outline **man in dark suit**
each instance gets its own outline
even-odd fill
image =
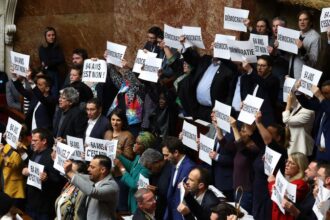
[[[142,189],[138,189],[134,196],[135,196],[136,200],[138,204],[138,208],[135,212],[133,216],[133,220],[156,220],[154,213],[155,213],[156,207],[156,201],[154,193],[148,189],[144,188],[140,188]]]
[[[88,122],[85,133],[85,137],[92,137],[94,138],[103,139],[104,137],[105,132],[109,129],[109,122],[107,118],[101,114],[102,112],[102,108],[101,104],[99,100],[95,98],[93,98],[88,101],[86,105],[86,109],[88,120]]]
[[[177,209],[183,215],[185,220],[196,220],[194,219],[200,220],[209,219],[211,215],[211,208],[215,206],[219,203],[219,199],[216,196],[212,191],[208,189],[208,187],[211,181],[211,177],[209,172],[206,168],[198,167],[192,170],[189,174],[188,179],[186,184],[183,183],[185,188],[185,195],[184,200],[186,204],[182,203],[181,202]]]
[[[25,122],[30,131],[36,128],[43,128],[52,129],[52,122],[55,110],[56,102],[56,98],[50,93],[51,87],[51,82],[49,77],[44,75],[39,75],[35,81],[36,85],[32,85],[33,89],[31,90],[33,91],[25,89],[20,81],[16,80],[13,82],[16,89],[20,93],[30,101],[29,108],[26,114]]]
[[[86,199],[82,201],[82,202],[78,210],[78,215],[79,219],[86,220],[102,219],[115,220],[115,210],[116,210],[119,193],[119,188],[117,184],[113,178],[110,172],[112,167],[110,158],[104,155],[96,155],[90,163],[88,169],[89,175],[87,175],[76,173],[72,170],[72,162],[68,160],[64,164],[64,168],[66,175],[71,181],[71,183],[77,187],[86,195]]]
[[[305,108],[316,111],[316,119],[314,124],[315,134],[315,146],[317,147],[316,156],[317,161],[321,162],[322,161],[330,162],[330,120],[329,116],[330,112],[330,81],[328,80],[322,83],[321,90],[316,86],[312,85],[311,89],[313,93],[314,97],[312,99],[308,99],[304,94],[303,96],[300,92],[296,92],[296,96],[300,104]]]
[[[273,63],[271,57],[266,55],[261,55],[263,56],[258,57],[257,64],[257,70],[253,69],[251,65],[246,62],[243,62],[243,67],[247,73],[243,75],[241,79],[241,83],[248,89],[244,90],[249,94],[263,99],[264,101],[262,105],[260,110],[265,117],[263,117],[263,123],[266,127],[275,121],[275,116],[276,106],[278,98],[279,88],[279,79],[272,74],[272,67]],[[244,100],[247,94],[242,94]]]
[[[169,153],[169,161],[174,165],[172,169],[171,174],[170,182],[167,194],[167,207],[164,218],[166,220],[183,220],[182,215],[177,211],[177,207],[180,202],[180,191],[179,184],[187,177],[189,173],[196,164],[185,154],[185,147],[179,139],[175,137],[169,136],[164,138],[163,144],[168,147]]]
[[[59,194],[63,186],[63,180],[57,171],[53,167],[53,161],[51,157],[52,149],[48,142],[48,136],[49,132],[45,129],[41,128],[38,128],[32,131],[32,136],[31,145],[33,153],[30,160],[45,166],[44,167],[44,171],[40,175],[42,186],[41,190],[32,186],[27,185],[26,211],[31,218],[37,220],[47,220],[54,219],[55,215],[54,204],[55,200]],[[24,168],[22,171],[22,175],[28,176],[29,172],[28,168]]]
[[[194,117],[207,121],[211,122],[210,115],[216,99],[217,100],[224,103],[225,103],[229,94],[229,89],[230,83],[233,78],[233,66],[230,62],[223,60],[218,59],[208,55],[203,55],[205,56],[199,57],[198,64],[195,68],[194,74],[192,77],[192,81],[193,93],[191,98],[197,100],[197,109],[194,110]],[[192,50],[187,50],[182,54],[184,58],[191,56]]]
[[[81,110],[78,104],[79,100],[79,94],[77,90],[71,87],[67,87],[61,91],[59,99],[59,108],[54,118],[54,127],[53,132],[55,137],[60,141],[64,140],[67,135],[83,138],[85,134],[86,125],[87,123],[87,119],[86,112]]]

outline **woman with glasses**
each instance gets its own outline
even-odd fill
[[[141,156],[146,149],[153,147],[155,141],[155,137],[149,132],[140,132],[138,136],[134,145],[133,150],[136,156],[133,161],[128,159],[119,151],[117,151],[117,159],[114,160],[115,165],[118,167],[122,174],[121,180],[125,185],[129,187],[128,202],[128,208],[131,213],[135,212],[137,208],[137,203],[134,195],[138,188],[137,184],[139,179],[140,174],[146,178],[150,178],[149,177],[151,173],[147,166],[144,162],[145,160]]]
[[[297,203],[303,200],[308,192],[308,186],[304,179],[304,175],[305,175],[304,171],[308,168],[308,161],[307,156],[299,152],[297,152],[289,155],[285,165],[285,176],[288,181],[293,184],[297,186],[296,193],[296,201]],[[290,214],[290,210],[286,203],[282,203],[282,206],[285,210],[285,214],[283,214],[277,204],[273,201],[272,208],[272,220],[293,220],[296,218]],[[268,179],[268,186],[270,194],[272,194],[273,189],[275,182],[275,178],[272,174]],[[285,200],[289,200],[285,195]]]

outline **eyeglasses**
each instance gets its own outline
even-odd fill
[[[287,160],[284,162],[288,165],[293,166],[297,166],[297,164],[292,161],[288,160]]]

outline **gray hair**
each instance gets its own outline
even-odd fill
[[[150,148],[146,150],[145,150],[143,154],[141,155],[140,160],[140,164],[146,167],[146,166],[157,162],[163,160],[163,155],[158,151],[154,149]]]
[[[143,196],[148,193],[152,191],[150,190],[145,188],[142,188],[138,189],[134,195],[135,198],[138,203],[144,202],[143,201]]]
[[[72,103],[72,105],[79,103],[79,93],[75,88],[71,87],[67,87],[60,91],[60,95],[64,96],[68,101]]]

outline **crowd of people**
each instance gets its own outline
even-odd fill
[[[87,50],[78,48],[73,51],[71,68],[65,80],[60,79],[60,66],[65,63],[63,51],[57,41],[55,28],[47,27],[44,33],[45,41],[39,48],[41,69],[30,68],[25,78],[12,72],[12,78],[6,83],[6,95],[8,105],[24,112],[25,120],[16,149],[9,145],[3,137],[0,147],[1,188],[0,193],[0,215],[16,213],[18,208],[35,220],[62,219],[117,219],[121,216],[132,215],[134,220],[178,220],[189,219],[208,220],[236,219],[252,216],[257,220],[319,219],[312,209],[321,186],[330,190],[330,83],[325,72],[319,86],[312,85],[311,90],[313,94],[311,98],[298,91],[302,66],[306,65],[316,68],[321,48],[321,37],[313,28],[311,12],[303,11],[298,14],[298,26],[301,36],[295,41],[299,49],[296,55],[278,49],[277,28],[287,26],[284,18],[276,17],[270,22],[264,18],[257,19],[255,27],[249,19],[243,21],[249,32],[269,36],[268,55],[258,56],[256,65],[245,62],[234,62],[209,55],[201,55],[193,46],[179,51],[165,45],[163,31],[158,27],[151,27],[147,33],[147,41],[142,50],[157,53],[157,57],[163,59],[158,82],[154,83],[138,79],[137,74],[130,69],[127,60],[122,60],[123,68],[108,64],[106,83],[90,83],[82,81],[83,63],[88,57]],[[82,138],[90,137],[107,140],[118,140],[116,157],[113,161],[105,155],[97,155],[89,162],[68,159],[63,166],[65,176],[53,167],[57,142],[67,143],[67,136]],[[206,136],[215,139],[215,145],[209,156],[212,160],[212,166],[198,159],[198,153],[183,144],[179,126],[185,116],[210,122]],[[277,172],[282,172],[288,182],[296,185],[296,197],[294,201],[285,195],[281,207],[271,200]],[[237,120],[243,102],[248,94],[264,99],[261,109],[255,116],[255,122],[250,125]],[[230,121],[231,133],[220,130],[214,108],[215,100],[232,106]],[[29,160],[44,165],[44,170],[40,173],[41,189],[25,184],[31,171],[27,167]],[[264,171],[264,158],[266,146],[282,155],[273,173],[268,176]],[[285,103],[283,101],[283,84],[287,76],[297,80]],[[149,186],[139,189],[138,182],[141,175],[149,180]],[[325,210],[324,219],[330,219],[330,211]],[[183,45],[186,39],[183,35],[179,40]],[[102,59],[107,59],[108,54],[106,50]],[[330,40],[330,29],[327,34]]]

